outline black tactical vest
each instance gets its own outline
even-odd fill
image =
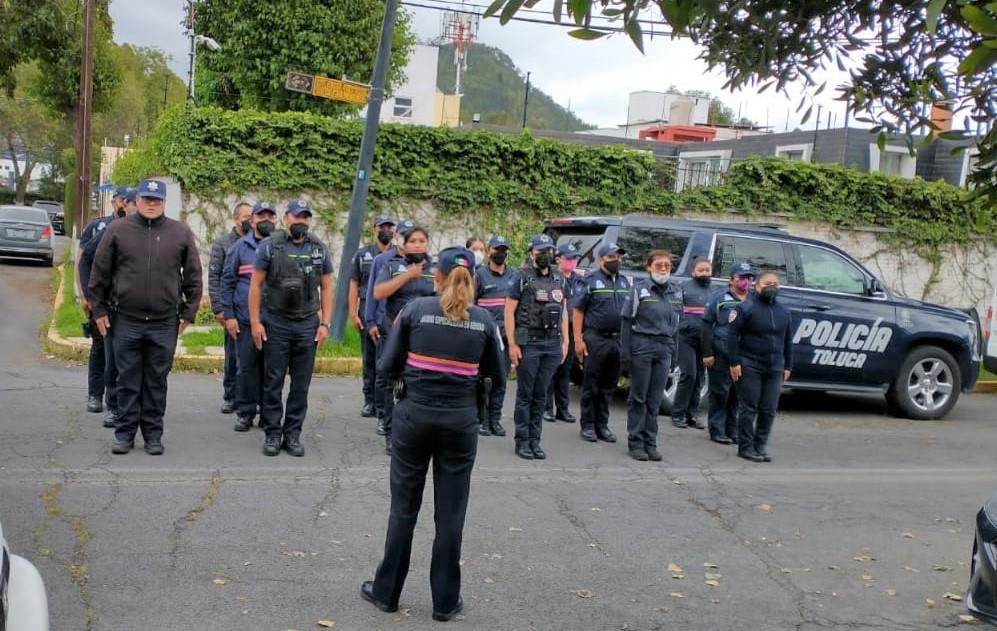
[[[307,235],[303,244],[309,246],[309,251],[297,254],[287,252],[287,233],[282,230],[274,232],[271,238],[271,263],[267,276],[264,304],[268,312],[290,319],[299,320],[314,316],[320,308],[319,286],[326,252],[324,245]]]
[[[521,293],[516,312],[516,342],[520,345],[525,344],[528,337],[547,337],[560,335],[562,316],[566,301],[564,277],[552,267],[548,275],[541,275],[531,264],[522,270],[519,281]]]

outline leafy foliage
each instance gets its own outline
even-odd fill
[[[198,104],[214,104],[233,109],[244,108],[272,111],[300,110],[331,114],[355,113],[359,108],[355,105],[327,100],[285,90],[286,72],[295,71],[365,82],[371,81],[385,3],[378,0],[300,0],[293,2],[260,2],[256,0],[202,0],[196,4],[195,25],[197,33],[211,37],[221,45],[221,51],[211,51],[202,45],[198,50],[196,93]],[[408,14],[399,10],[395,28],[386,86],[389,90],[402,82],[404,68],[414,42]]]

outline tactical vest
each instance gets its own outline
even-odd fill
[[[287,233],[283,230],[274,232],[271,237],[271,263],[267,277],[264,305],[268,311],[289,319],[300,320],[316,315],[320,307],[319,288],[323,265],[326,254],[324,246],[306,236],[304,244],[310,246],[310,251],[298,254],[292,254],[287,251]]]
[[[529,336],[557,336],[561,331],[562,313],[565,307],[565,281],[563,276],[552,268],[547,276],[540,275],[532,265],[522,269],[519,281],[520,285],[520,297],[516,312],[516,343],[523,346]]]

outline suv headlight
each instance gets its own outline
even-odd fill
[[[968,328],[969,336],[972,352],[972,361],[977,362],[981,361],[980,345],[979,340],[979,329],[975,321],[971,320],[967,320],[966,323]]]

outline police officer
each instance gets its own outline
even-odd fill
[[[282,446],[291,456],[300,457],[305,453],[299,437],[307,411],[307,400],[317,346],[327,340],[332,308],[332,263],[327,247],[308,231],[313,211],[305,200],[289,202],[284,218],[285,230],[277,231],[258,245],[248,298],[250,324],[255,347],[264,351],[263,427],[266,434],[263,450],[265,456],[277,456]],[[282,404],[283,379],[290,374],[290,387],[285,410]]]
[[[208,292],[212,311],[217,322],[224,327],[226,322],[220,292],[221,280],[227,253],[238,240],[252,231],[251,222],[252,206],[246,202],[239,202],[233,209],[232,228],[213,243],[210,250],[208,274]],[[222,414],[231,414],[235,409],[237,382],[237,353],[235,337],[225,335],[224,344],[223,395]]]
[[[151,455],[162,455],[163,417],[166,409],[167,379],[171,369],[178,335],[195,319],[202,292],[202,269],[194,236],[186,225],[165,216],[166,185],[161,181],[146,179],[138,187],[138,213],[111,223],[105,230],[95,254],[89,286],[93,299],[92,308],[95,322],[102,336],[111,333],[118,378],[118,417],[112,453],[125,455],[134,447],[134,435],[141,427],[145,451]],[[116,313],[112,323],[108,313]]]
[[[382,343],[390,337],[394,321],[405,305],[416,298],[431,296],[435,293],[433,262],[427,251],[429,242],[428,234],[424,229],[416,227],[406,232],[404,239],[404,254],[391,258],[380,271],[374,287],[373,298],[385,301],[384,327],[381,332]],[[390,454],[392,447],[391,443],[392,411],[394,406],[393,385],[387,378],[384,396],[384,416],[379,421],[379,430],[383,431],[386,452]]]
[[[657,447],[658,424],[657,417],[674,355],[682,305],[681,290],[670,280],[671,254],[663,250],[651,250],[644,265],[650,276],[635,283],[632,290],[627,294],[622,313],[623,323],[622,327],[621,361],[623,372],[631,376],[627,415],[628,447],[630,457],[639,461],[661,461],[662,457]]]
[[[546,453],[541,447],[542,419],[549,383],[558,365],[565,360],[568,350],[568,328],[565,280],[554,263],[555,247],[549,236],[540,233],[531,239],[529,257],[523,268],[515,278],[511,278],[505,309],[505,321],[508,340],[510,361],[517,369],[517,384],[515,414],[515,454],[524,459],[546,459]]]
[[[507,375],[509,369],[508,344],[505,328],[505,307],[510,281],[514,279],[517,272],[508,267],[507,263],[509,244],[504,236],[493,236],[489,241],[487,262],[478,266],[475,272],[475,303],[493,316],[502,340],[502,357]],[[487,405],[487,417],[480,419],[479,433],[483,436],[493,435],[502,437],[506,435],[506,431],[501,422],[502,411],[506,392],[504,381],[493,384]]]
[[[421,504],[427,471],[432,460],[435,497],[436,528],[430,573],[434,620],[449,621],[463,609],[460,593],[462,535],[478,438],[476,386],[479,379],[489,378],[496,384],[506,378],[493,316],[472,304],[474,293],[472,274],[474,254],[465,248],[444,248],[434,275],[440,296],[415,298],[404,308],[393,326],[378,367],[392,380],[402,378],[406,388],[394,411],[394,447],[390,471],[391,506],[383,557],[372,580],[363,582],[360,595],[385,613],[397,611],[399,598],[409,570],[413,534]]]
[[[553,422],[559,420],[569,423],[573,423],[577,420],[571,413],[569,407],[569,387],[572,368],[577,360],[575,356],[573,339],[569,335],[569,348],[567,357],[557,368],[554,374],[547,394],[544,421]],[[575,246],[567,242],[557,247],[556,263],[566,282],[566,301],[570,306],[575,296],[579,284],[584,280],[577,269],[580,254]]]
[[[263,402],[264,360],[262,351],[256,347],[252,335],[248,301],[252,275],[260,242],[273,233],[277,214],[275,208],[267,202],[259,202],[252,207],[252,217],[248,232],[233,244],[226,255],[220,286],[219,295],[228,339],[235,340],[238,361],[235,398],[236,421],[234,427],[235,431],[245,432],[250,429],[257,414],[261,413]],[[262,428],[262,413],[260,424]]]
[[[703,257],[696,257],[693,262],[692,278],[682,284],[683,309],[678,346],[678,364],[680,373],[672,408],[672,425],[679,428],[690,427],[701,429],[706,428],[697,418],[700,401],[701,384],[705,378],[705,368],[702,361],[702,352],[700,341],[702,322],[706,304],[711,293],[712,266],[709,260]]]
[[[712,293],[705,310],[701,332],[701,345],[704,364],[709,371],[709,426],[710,440],[722,444],[737,443],[737,396],[730,377],[730,364],[727,353],[727,342],[731,317],[736,307],[747,299],[754,277],[753,271],[748,263],[742,262],[733,267],[727,290]]]
[[[374,242],[356,252],[352,260],[351,267],[351,274],[348,293],[348,310],[360,337],[362,353],[362,389],[364,401],[360,416],[365,418],[375,417],[374,393],[374,385],[376,365],[376,344],[367,333],[363,318],[366,300],[366,289],[368,285],[375,257],[389,249],[394,238],[395,221],[387,215],[380,215],[374,219],[373,232]]]
[[[767,449],[767,442],[773,423],[783,382],[789,379],[793,364],[790,311],[777,301],[779,290],[779,276],[773,272],[765,272],[759,275],[755,288],[755,294],[736,307],[730,319],[730,330],[728,338],[728,349],[731,379],[737,384],[739,404],[738,411],[738,457],[755,462],[771,462]]]
[[[609,427],[609,403],[618,385],[620,373],[620,339],[622,306],[631,287],[629,280],[620,273],[620,256],[626,252],[614,242],[602,244],[597,252],[599,269],[586,276],[574,303],[573,320],[575,351],[578,360],[583,363],[583,382],[581,400],[581,439],[590,442],[601,440],[612,443],[617,441]]]

